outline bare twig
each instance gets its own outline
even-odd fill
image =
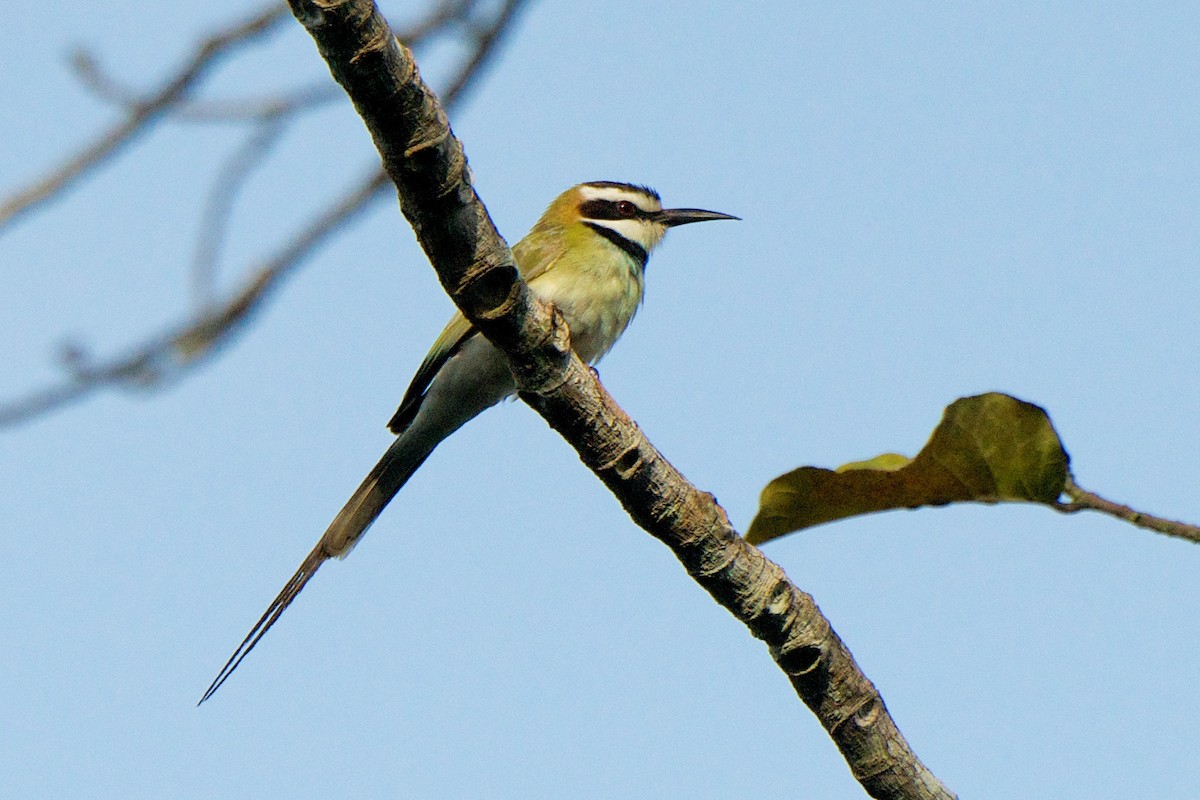
[[[323,81],[316,85],[253,97],[219,100],[200,100],[181,98],[167,110],[172,119],[193,122],[257,121],[267,117],[292,113],[326,104],[339,97],[337,87]],[[78,51],[71,59],[72,66],[83,84],[99,99],[129,111],[147,103],[148,99],[104,72],[95,56],[85,51]]]
[[[297,19],[308,29],[339,84],[347,91],[371,133],[401,198],[401,207],[448,293],[468,319],[507,355],[523,399],[560,432],[615,495],[638,524],[669,547],[696,581],[770,647],[771,654],[843,753],[854,775],[872,796],[882,798],[947,798],[953,796],[917,758],[890,716],[880,696],[810,598],[789,582],[781,569],[737,535],[712,495],[699,491],[678,473],[604,390],[593,372],[573,353],[562,316],[534,298],[516,270],[512,256],[472,187],[461,143],[452,135],[440,103],[420,78],[410,52],[395,41],[371,0],[289,0]]]
[[[1200,543],[1200,526],[1178,521],[1170,520],[1134,510],[1128,506],[1110,501],[1082,488],[1075,483],[1073,476],[1068,476],[1064,492],[1071,501],[1067,503],[1055,503],[1050,506],[1061,513],[1075,513],[1088,510],[1107,514],[1139,527],[1145,528],[1162,534]]]
[[[281,92],[277,96],[226,101],[189,101],[189,95],[218,61],[241,46],[253,44],[275,30],[286,17],[287,6],[276,1],[248,18],[215,33],[200,43],[187,63],[155,91],[143,96],[105,73],[94,55],[80,50],[70,60],[78,76],[97,96],[122,108],[125,118],[30,184],[13,192],[0,203],[0,230],[49,201],[60,196],[75,183],[114,156],[165,116],[195,121],[259,120],[271,116],[292,114],[328,103],[339,95],[328,85]],[[478,0],[442,0],[436,8],[401,34],[402,39],[414,46],[458,23],[468,24]],[[477,46],[476,54],[486,48]]]
[[[254,122],[276,117],[287,117],[328,105],[338,99],[338,91],[326,82],[270,95],[222,100],[193,100],[181,105],[178,109],[172,112],[172,117],[181,121],[205,123],[222,123],[244,121]]]
[[[295,269],[332,235],[345,229],[370,204],[383,199],[390,184],[382,171],[376,167],[363,181],[335,201],[274,254],[254,268],[222,305],[205,304],[197,315],[145,339],[117,356],[95,364],[78,348],[69,363],[69,376],[62,382],[0,406],[0,427],[19,424],[82,399],[102,388],[114,387],[146,389],[161,385],[211,357],[246,328],[244,324]],[[457,104],[471,85],[479,78],[505,33],[511,27],[524,0],[507,0],[488,25],[480,26],[473,48],[449,84],[448,105]],[[439,27],[447,25],[453,11],[474,9],[476,2],[442,2],[430,17],[409,30],[410,39],[424,39]],[[225,187],[210,200],[210,207],[220,206],[221,213],[228,214],[229,201],[243,176],[232,171],[217,185]],[[203,229],[213,251],[218,245],[223,224],[214,213]],[[211,278],[198,275],[193,282],[209,287],[197,293],[201,297],[214,297]],[[244,166],[253,166],[253,158],[237,159]],[[207,256],[197,256],[197,263],[213,260]],[[253,151],[252,141],[246,148]]]
[[[319,85],[283,91],[263,96],[221,100],[196,100],[180,96],[165,110],[173,119],[198,122],[258,121],[278,115],[287,115],[323,105],[342,97],[337,87],[323,80]],[[85,50],[79,50],[71,57],[71,64],[80,80],[97,98],[118,106],[130,113],[156,102],[153,95],[149,97],[119,81],[104,70],[96,56]],[[410,47],[416,47],[458,23],[467,24],[479,0],[442,0],[435,9],[397,35]],[[279,4],[263,14],[271,14],[273,22],[285,18],[286,5]],[[475,26],[476,38],[481,39],[495,32],[495,25],[486,25],[481,29]],[[222,54],[220,50],[211,50],[208,57],[213,59]],[[506,25],[501,11],[496,20]],[[477,41],[476,53],[484,49]]]
[[[236,196],[255,169],[266,157],[284,129],[284,121],[278,117],[269,117],[258,128],[230,158],[222,168],[207,201],[201,220],[200,232],[192,266],[192,285],[194,304],[199,309],[210,309],[216,302],[218,264]]]
[[[247,44],[273,31],[286,16],[285,7],[273,2],[268,8],[243,21],[210,36],[199,45],[187,64],[150,97],[128,107],[126,118],[46,175],[13,194],[0,205],[0,230],[45,202],[61,195],[66,188],[129,144],[189,92],[218,59],[235,47]]]
[[[18,424],[81,399],[104,387],[148,388],[178,376],[180,372],[201,362],[231,340],[262,305],[264,299],[324,242],[334,233],[343,229],[369,206],[371,200],[381,197],[389,184],[381,171],[374,167],[363,182],[316,218],[285,246],[263,263],[228,301],[185,323],[149,338],[122,355],[97,365],[91,365],[81,352],[72,353],[71,377],[63,383],[34,393],[0,408],[0,427]]]
[[[525,3],[525,0],[506,0],[491,24],[481,27],[476,25],[474,48],[471,56],[442,93],[444,106],[448,109],[456,105],[473,81],[473,76],[483,68],[493,55],[502,36],[510,30],[517,14]],[[474,3],[464,3],[469,7]]]

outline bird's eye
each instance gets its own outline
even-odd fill
[[[637,212],[637,207],[631,201],[619,201],[616,206],[619,216],[623,218],[630,218],[635,216]]]

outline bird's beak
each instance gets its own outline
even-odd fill
[[[699,209],[686,208],[678,209],[665,209],[655,213],[653,219],[667,227],[671,227],[703,221],[714,220],[739,220],[739,217],[717,212]]]

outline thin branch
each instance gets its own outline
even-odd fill
[[[83,399],[99,389],[108,387],[147,388],[161,384],[212,356],[238,333],[280,283],[305,261],[333,234],[345,228],[375,200],[383,196],[389,184],[381,170],[371,169],[370,176],[333,206],[327,209],[273,256],[265,261],[228,301],[200,316],[145,340],[122,355],[97,365],[91,365],[81,351],[72,352],[69,380],[0,407],[0,427],[15,425]]]
[[[192,287],[194,303],[197,308],[208,309],[216,305],[217,277],[218,263],[237,195],[255,169],[266,157],[284,130],[284,121],[275,116],[264,121],[223,166],[206,202],[200,225],[201,230],[192,264]]]
[[[8,197],[0,206],[0,230],[44,203],[58,196],[69,186],[129,144],[189,92],[219,58],[238,46],[248,44],[273,31],[286,16],[285,7],[273,2],[269,7],[246,20],[210,36],[199,45],[187,64],[148,99],[130,106],[126,118],[46,175]]]
[[[144,96],[104,73],[95,56],[85,51],[76,52],[70,61],[80,80],[100,98],[121,107],[126,117],[39,178],[0,201],[0,230],[62,194],[79,180],[109,160],[165,116],[200,121],[259,120],[267,116],[288,115],[322,105],[338,96],[325,87],[318,91],[310,88],[281,93],[277,96],[220,102],[189,102],[187,97],[218,61],[238,48],[261,40],[287,18],[287,7],[276,0],[245,20],[213,34],[199,44],[188,62],[156,91]],[[444,0],[430,13],[401,34],[412,45],[420,44],[456,23],[467,23],[479,0]]]
[[[201,314],[148,337],[117,356],[96,364],[77,346],[68,362],[68,379],[0,406],[0,427],[16,425],[83,399],[100,389],[113,387],[146,389],[159,386],[202,363],[246,329],[244,323],[280,286],[283,279],[308,259],[330,236],[343,230],[371,204],[383,199],[390,184],[382,170],[376,168],[360,183],[329,206],[270,257],[256,266],[222,305],[204,308]],[[449,84],[453,94],[447,104],[458,104],[468,88],[480,77],[525,0],[508,0],[476,40],[475,46]],[[443,26],[450,10],[475,7],[475,2],[443,2],[434,13]],[[420,39],[433,29],[427,21],[412,28]]]
[[[336,88],[323,81],[322,83],[270,95],[221,100],[194,100],[183,104],[171,114],[174,119],[187,122],[210,123],[221,123],[245,121],[255,122],[277,117],[288,117],[328,105],[338,99]]]
[[[324,105],[340,97],[341,93],[326,81],[317,85],[255,97],[219,100],[194,100],[180,96],[168,111],[173,119],[196,122],[258,121],[278,115],[287,115]],[[99,99],[120,107],[128,113],[155,102],[154,96],[147,97],[108,74],[94,54],[82,49],[73,54],[70,63],[80,81]],[[479,0],[442,0],[435,9],[397,35],[409,46],[415,48],[457,23],[466,24]],[[265,13],[272,15],[272,21],[284,20],[286,5],[278,4]],[[479,39],[494,33],[495,25],[489,25],[475,32]],[[209,56],[214,58],[221,53],[215,50]],[[477,46],[477,53],[484,48]]]
[[[505,33],[509,32],[518,13],[525,4],[525,0],[506,0],[491,24],[476,28],[474,47],[472,55],[442,93],[444,107],[448,109],[453,107],[461,101],[463,95],[473,82],[473,76],[483,69],[496,51],[496,47]],[[464,3],[469,7],[474,3]]]
[[[1064,493],[1071,499],[1070,503],[1053,503],[1050,507],[1062,513],[1075,513],[1088,510],[1107,514],[1139,527],[1145,528],[1162,534],[1187,540],[1196,543],[1200,543],[1200,526],[1159,517],[1146,513],[1137,511],[1128,506],[1110,501],[1082,488],[1075,483],[1073,476],[1068,476]]]
[[[197,100],[182,98],[168,111],[172,119],[191,122],[205,122],[257,121],[267,117],[289,114],[327,104],[338,97],[338,91],[325,80],[317,85],[273,93],[261,96],[219,100]],[[127,112],[147,103],[147,99],[131,88],[122,84],[104,71],[93,54],[80,50],[72,56],[71,63],[78,78],[98,99],[120,107]]]
[[[441,0],[436,9],[410,28],[396,35],[410,47],[414,46],[449,25],[470,19],[479,4],[479,0]],[[500,23],[499,16],[495,22]]]
[[[688,483],[651,444],[571,349],[563,317],[533,297],[514,266],[512,255],[471,185],[462,146],[450,131],[444,111],[421,79],[409,50],[395,40],[371,0],[289,0],[296,17],[309,31],[339,84],[347,91],[370,132],[401,198],[401,207],[448,293],[471,322],[508,356],[523,399],[560,432],[615,495],[637,523],[673,550],[690,575],[770,648],[772,656],[839,747],[861,785],[875,798],[945,798],[953,796],[918,759],[893,722],[880,696],[807,594],[792,586],[780,568],[736,534],[715,498]]]

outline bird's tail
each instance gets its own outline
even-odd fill
[[[434,449],[412,440],[417,437],[401,435],[392,445],[360,485],[329,526],[319,541],[230,657],[199,701],[203,702],[210,698],[232,674],[282,614],[326,560],[333,557],[345,557],[383,510]]]
[[[432,447],[423,446],[411,435],[402,435],[396,440],[363,481],[330,524],[314,550],[325,553],[322,560],[332,557],[345,558],[384,509],[432,452]]]

